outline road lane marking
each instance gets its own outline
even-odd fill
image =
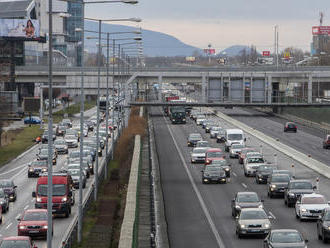
[[[19,214],[15,217],[16,221],[20,216],[20,214]]]
[[[275,215],[271,212],[269,210],[270,217],[271,215],[274,220],[276,219]]]
[[[234,172],[232,172],[233,176],[237,177],[237,174]]]
[[[30,205],[26,205],[24,208],[25,211],[29,206]]]
[[[167,122],[167,127],[169,131],[175,146],[182,162],[182,164],[186,172],[194,190],[203,211],[213,233],[215,237],[217,243],[219,248],[225,248],[225,246],[214,223],[206,206],[200,192],[195,183],[186,163],[183,155],[175,139],[172,131],[170,127]],[[166,124],[166,119],[163,114],[163,117]]]
[[[13,224],[11,223],[7,225],[5,229],[7,229]]]
[[[245,183],[241,183],[241,185],[245,188],[247,188],[247,185]]]
[[[31,202],[34,202],[34,199],[31,199]]]

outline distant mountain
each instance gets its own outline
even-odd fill
[[[251,49],[250,47],[242,45],[233,45],[235,46],[231,46],[225,49],[219,53],[218,54],[219,56],[223,56],[225,55],[229,57],[234,57],[242,54],[241,53],[245,48],[248,54],[249,53]]]
[[[192,56],[194,52],[203,53],[202,49],[188,45],[182,42],[173,36],[158,32],[147,30],[142,30],[143,46],[143,51],[145,56],[153,57],[158,56],[165,56],[169,57],[178,56]],[[137,29],[133,27],[129,26],[109,24],[102,24],[102,32],[125,32],[136,31]],[[96,44],[97,40],[85,39],[85,48],[89,50],[89,52],[96,52]],[[85,30],[98,31],[98,23],[90,21],[85,21]],[[134,34],[117,34],[110,36],[110,39],[114,37],[117,39],[130,37],[134,37]],[[86,33],[84,37],[91,36],[97,36],[97,33]],[[121,41],[121,43],[134,42],[133,41]]]

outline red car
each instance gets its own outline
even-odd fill
[[[25,211],[21,217],[17,219],[19,221],[18,226],[18,236],[43,237],[47,238],[48,222],[47,210],[45,209],[30,209]]]
[[[212,163],[213,160],[220,160],[225,158],[225,156],[223,152],[220,148],[211,148],[207,150],[205,154],[205,163],[206,165]]]
[[[243,162],[247,153],[250,152],[255,152],[256,150],[252,148],[243,148],[239,154],[238,155],[239,164],[243,164]]]
[[[0,243],[0,248],[14,248],[18,247],[23,248],[37,248],[37,247],[33,242],[30,237],[26,236],[13,236],[4,238],[3,239]]]

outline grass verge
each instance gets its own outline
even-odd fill
[[[28,126],[22,129],[18,130],[16,130],[17,134],[11,143],[0,148],[0,166],[2,166],[18,156],[23,152],[33,145],[35,144],[34,139],[38,136],[42,134],[42,130],[41,130],[39,125],[33,125],[30,127]]]

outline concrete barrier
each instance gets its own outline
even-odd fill
[[[123,220],[121,228],[119,244],[118,248],[131,248],[133,241],[133,232],[136,213],[136,209],[137,201],[136,203],[137,192],[137,188],[139,169],[140,156],[141,144],[141,139],[140,135],[135,135],[135,141],[132,161],[129,180],[127,191],[126,199],[126,203]]]
[[[268,136],[261,132],[253,128],[249,127],[249,126],[230,117],[218,111],[215,115],[241,129],[245,132],[250,134],[271,146],[278,151],[283,153],[289,157],[299,162],[309,168],[321,174],[330,179],[330,167],[323,163],[317,160],[312,158],[305,154],[296,150],[289,146],[284,144],[277,140]]]

